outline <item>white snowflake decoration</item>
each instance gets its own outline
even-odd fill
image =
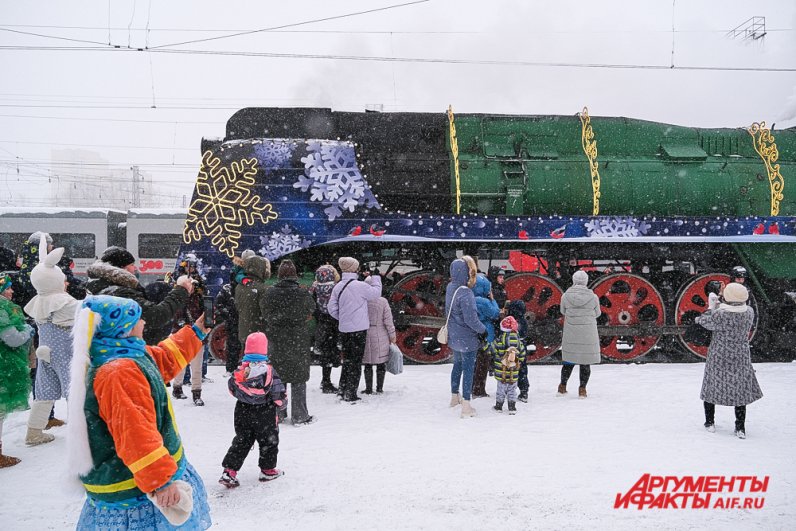
[[[301,234],[294,234],[292,229],[288,225],[284,225],[279,232],[272,232],[270,236],[260,236],[260,241],[263,246],[260,250],[259,254],[272,261],[291,253],[311,246],[311,240],[302,239]]]
[[[357,165],[354,147],[351,143],[315,141],[307,142],[308,155],[300,159],[305,165],[305,176],[298,176],[298,181],[293,184],[293,188],[300,188],[302,192],[310,191],[310,201],[319,202],[327,207],[324,211],[331,222],[346,210],[353,213],[358,206],[369,208],[381,208],[366,182]]]
[[[590,237],[614,237],[618,238],[643,236],[648,232],[650,225],[642,221],[632,217],[605,217],[594,219],[586,223],[585,226]]]
[[[275,139],[264,141],[253,148],[256,156],[266,170],[285,168],[289,168],[291,161],[295,143],[289,140]]]

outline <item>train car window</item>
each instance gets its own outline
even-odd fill
[[[51,233],[55,247],[62,247],[66,250],[64,254],[74,259],[81,258],[94,258],[97,256],[96,249],[96,238],[94,233]]]
[[[18,254],[21,251],[22,245],[30,235],[30,233],[0,233],[0,246],[8,248]]]
[[[179,253],[180,246],[182,242],[182,234],[138,234],[138,254],[139,258],[153,258],[176,257]]]

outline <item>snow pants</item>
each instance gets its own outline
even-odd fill
[[[517,383],[509,383],[497,381],[497,385],[496,398],[496,402],[501,404],[508,399],[509,404],[517,401],[517,393],[518,387]]]
[[[238,401],[235,406],[234,419],[235,436],[229,449],[222,462],[222,466],[236,471],[240,470],[255,441],[259,443],[259,457],[258,466],[262,469],[272,469],[276,467],[277,461],[279,438],[279,431],[276,406],[272,404],[264,405],[256,405],[248,404]]]

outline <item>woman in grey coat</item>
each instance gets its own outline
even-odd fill
[[[745,428],[746,405],[760,399],[763,395],[752,366],[749,343],[749,334],[754,321],[754,310],[746,304],[749,296],[748,291],[742,284],[730,283],[723,290],[723,301],[717,309],[707,311],[696,319],[696,323],[713,332],[707,356],[701,394],[704,406],[706,420],[704,425],[707,431],[715,432],[715,404],[735,407],[735,434],[742,439],[746,439]]]
[[[578,270],[573,276],[573,285],[563,294],[559,309],[564,317],[563,339],[561,348],[563,364],[561,372],[561,379],[558,389],[559,397],[567,393],[566,386],[576,364],[580,366],[579,373],[580,381],[579,398],[587,398],[586,386],[590,376],[590,365],[600,363],[600,346],[596,320],[601,313],[598,297],[587,287],[588,277],[586,271]]]
[[[383,386],[386,373],[386,363],[390,355],[390,345],[396,343],[396,332],[392,314],[387,298],[380,297],[367,302],[369,321],[370,325],[367,333],[363,363],[366,388],[363,393],[369,395],[373,393],[373,367],[376,366],[376,393],[380,395],[383,391]],[[371,277],[367,277],[364,282],[372,284]]]

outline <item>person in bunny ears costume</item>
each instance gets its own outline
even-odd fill
[[[80,480],[87,495],[76,529],[204,530],[212,525],[203,481],[186,457],[164,380],[169,381],[202,350],[202,342],[208,332],[202,315],[193,325],[186,325],[155,346],[148,346],[143,339],[144,321],[140,304],[130,299],[101,295],[87,297],[82,303],[73,328],[74,352],[71,370],[68,434],[68,459],[70,475]]]
[[[39,331],[39,346],[36,351],[38,362],[36,374],[36,394],[28,421],[28,427],[25,442],[30,446],[53,442],[54,436],[43,432],[47,425],[49,415],[55,400],[67,397],[69,386],[69,375],[72,352],[72,341],[70,336],[78,301],[66,293],[66,278],[58,265],[64,252],[64,248],[57,248],[48,253],[45,236],[41,236],[39,263],[31,270],[30,281],[37,293],[24,307],[24,312],[35,320]]]

